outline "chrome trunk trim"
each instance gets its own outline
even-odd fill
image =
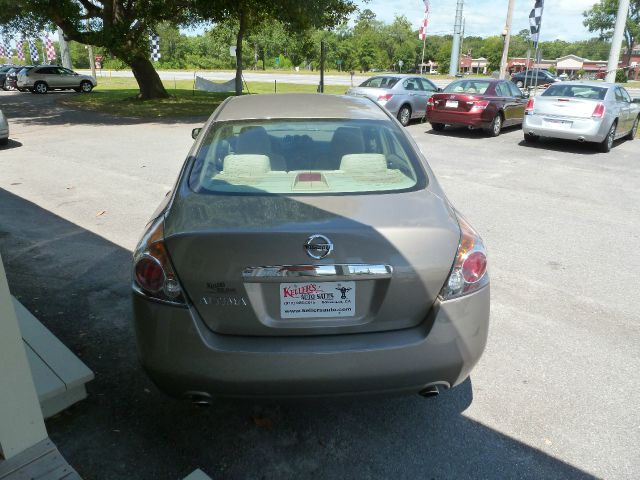
[[[336,264],[332,265],[294,265],[274,266],[248,267],[243,270],[242,275],[244,281],[250,283],[273,282],[304,280],[311,280],[326,279],[331,281],[342,280],[375,279],[384,279],[391,278],[393,271],[392,266],[381,264]]]

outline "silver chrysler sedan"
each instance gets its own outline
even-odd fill
[[[194,130],[195,141],[175,185],[154,214],[134,253],[132,282],[135,325],[140,361],[150,377],[164,392],[206,404],[214,397],[295,397],[368,394],[380,392],[417,393],[430,396],[465,381],[485,348],[489,323],[489,281],[486,252],[481,237],[450,203],[417,145],[390,113],[367,98],[310,94],[234,96],[221,104],[203,128]]]
[[[528,99],[523,124],[524,140],[528,142],[536,141],[541,137],[547,137],[590,142],[594,142],[599,150],[606,153],[610,151],[616,139],[625,137],[634,139],[640,119],[640,103],[631,99],[626,89],[613,83],[574,81],[553,84],[539,96]]]
[[[434,83],[427,79],[413,74],[386,74],[369,78],[359,86],[347,90],[347,95],[368,97],[387,109],[392,115],[396,116],[403,126],[407,126],[412,119],[424,117],[428,99],[435,93],[441,90]]]

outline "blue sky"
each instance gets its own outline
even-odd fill
[[[541,41],[550,41],[556,39],[571,41],[586,39],[597,35],[589,32],[582,24],[583,19],[582,12],[590,8],[598,0],[546,0],[541,31]],[[466,0],[463,13],[465,20],[465,35],[484,36],[500,34],[505,26],[508,0]],[[422,0],[372,0],[367,3],[358,0],[359,8],[368,8],[375,12],[378,19],[388,23],[392,21],[395,15],[405,15],[417,29],[422,19],[424,5]],[[429,28],[427,33],[440,34],[452,33],[456,4],[456,0],[431,0]],[[534,4],[534,0],[515,0],[514,14],[512,32],[516,33],[522,29],[528,28],[528,15]]]

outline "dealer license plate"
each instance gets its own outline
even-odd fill
[[[322,282],[300,283],[286,283],[280,284],[280,308],[281,318],[342,317],[355,317],[356,282],[352,281],[344,282]]]
[[[570,128],[572,125],[572,121],[553,119],[545,119],[545,125],[548,126],[558,128]]]
[[[448,108],[458,108],[459,102],[454,100],[447,100],[445,104],[445,107]]]

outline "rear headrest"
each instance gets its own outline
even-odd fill
[[[262,126],[255,126],[251,127],[244,127],[237,139],[236,148],[236,152],[239,154],[253,154],[266,155],[271,152],[271,146],[267,132]]]
[[[223,174],[231,176],[260,176],[266,174],[271,170],[269,157],[265,155],[240,154],[238,155],[227,155],[223,162],[224,167]]]
[[[355,174],[360,174],[383,173],[388,170],[386,158],[383,154],[367,153],[362,154],[349,154],[342,157],[340,165],[340,170]]]

